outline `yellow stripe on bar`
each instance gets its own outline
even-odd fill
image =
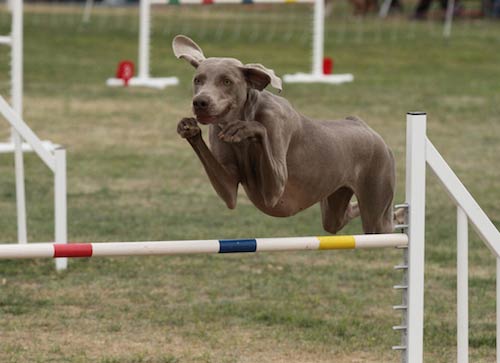
[[[319,250],[348,249],[355,249],[355,240],[354,236],[320,236],[316,238],[320,241],[319,248]]]

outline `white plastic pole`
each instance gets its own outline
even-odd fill
[[[316,0],[314,4],[314,23],[313,46],[313,62],[312,75],[323,75],[323,67],[324,27],[324,0]]]
[[[12,46],[11,45],[11,37],[10,35],[8,36],[0,36],[0,45]]]
[[[500,258],[496,256],[496,363],[500,363]]]
[[[406,189],[406,202],[409,206],[408,231],[409,244],[408,249],[408,295],[407,318],[408,325],[407,329],[406,358],[405,363],[423,363],[423,357],[424,285],[425,226],[425,198],[426,166],[426,113],[407,113],[407,120]]]
[[[27,232],[26,209],[25,187],[24,176],[24,164],[22,146],[22,140],[19,134],[12,128],[12,141],[14,145],[14,154],[15,174],[16,196],[17,217],[17,221],[18,243],[27,243]]]
[[[17,244],[0,244],[0,259],[50,258],[67,257],[93,257],[142,256],[165,255],[220,253],[277,252],[307,250],[311,251],[324,250],[333,250],[406,247],[408,243],[407,235],[399,233],[384,234],[345,236],[320,236],[273,238],[239,239],[219,240],[188,240],[166,241],[116,242],[92,243],[32,243],[21,246]]]
[[[280,4],[293,3],[312,4],[317,0],[253,0],[251,4]],[[205,3],[204,0],[181,0],[178,2],[182,5],[202,5]],[[236,4],[241,5],[243,0],[213,0],[213,4]],[[170,2],[167,0],[150,0],[150,4],[162,4],[164,5]]]
[[[151,24],[150,13],[150,6],[151,8],[150,0],[140,0],[140,18],[139,41],[138,76],[138,78],[149,78],[150,48],[150,28]]]
[[[86,0],[84,8],[84,12],[83,17],[82,19],[83,23],[88,23],[90,20],[93,7],[94,3],[94,0]]]
[[[385,0],[383,1],[378,14],[380,18],[384,18],[388,15],[392,2],[392,0]]]
[[[66,150],[62,148],[59,148],[54,151],[55,162],[54,183],[55,227],[55,242],[61,244],[67,244],[67,200],[66,171]],[[58,271],[66,269],[68,263],[67,258],[58,258],[55,260],[56,268]]]
[[[448,39],[451,35],[452,25],[454,13],[455,5],[455,0],[449,0],[447,6],[445,19],[445,23],[443,31],[443,36]]]
[[[11,86],[12,106],[16,113],[22,118],[23,77],[23,7],[22,0],[12,0],[12,22],[11,45]]]
[[[23,63],[22,55],[23,47],[23,9],[22,0],[13,0],[11,4],[12,8],[11,58],[11,85],[12,107],[19,116],[22,117],[22,109],[23,75],[22,77]],[[18,243],[27,243],[27,238],[26,206],[25,199],[24,167],[22,145],[22,140],[19,134],[13,128],[11,131],[14,150],[16,189],[17,221],[18,237]]]
[[[468,218],[462,208],[457,207],[457,363],[468,363],[468,284]]]

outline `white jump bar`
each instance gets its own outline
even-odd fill
[[[272,238],[213,240],[188,240],[141,242],[76,243],[65,244],[43,243],[17,244],[0,244],[0,259],[19,259],[65,257],[86,257],[99,256],[103,257],[124,256],[141,256],[191,254],[224,253],[284,251],[317,250],[355,249],[399,247],[405,247],[409,244],[407,234],[394,234],[374,234],[366,235],[344,236],[304,237]]]

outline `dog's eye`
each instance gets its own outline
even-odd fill
[[[232,83],[232,81],[226,78],[223,82],[225,86],[230,86]]]
[[[195,85],[197,85],[201,84],[201,80],[198,78],[194,78],[194,80],[193,81]]]

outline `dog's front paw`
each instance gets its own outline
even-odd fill
[[[236,121],[229,123],[219,132],[218,137],[223,141],[231,143],[239,143],[245,140],[256,141],[261,140],[264,135],[266,131],[265,127],[261,124],[257,122],[253,121]]]
[[[201,136],[201,130],[195,118],[184,118],[178,123],[177,130],[178,134],[183,138],[187,139],[191,139],[198,136]]]

